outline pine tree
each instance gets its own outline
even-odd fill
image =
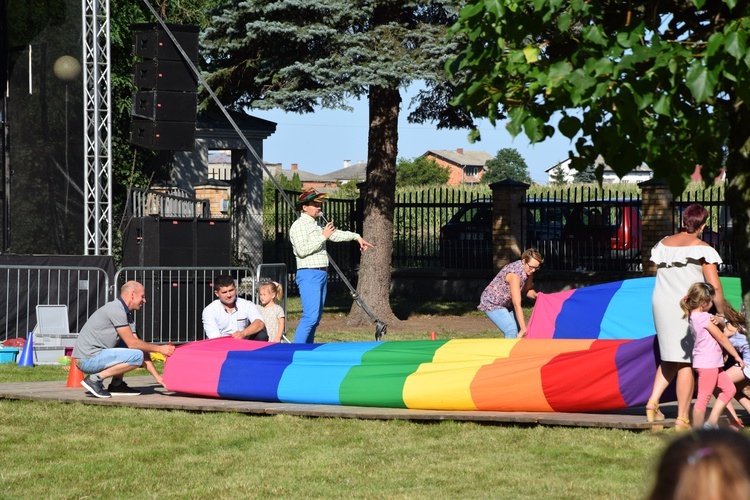
[[[402,0],[248,0],[216,12],[212,26],[203,34],[202,45],[210,64],[208,81],[222,101],[238,108],[280,108],[290,112],[309,113],[319,107],[347,109],[347,99],[365,97],[369,104],[368,162],[366,173],[367,186],[363,193],[364,237],[377,247],[362,255],[357,292],[379,319],[388,322],[397,321],[390,308],[389,299],[396,175],[398,120],[401,102],[400,90],[417,80],[424,81],[427,88],[416,97],[416,106],[408,118],[413,122],[435,121],[438,127],[472,127],[472,122],[461,108],[447,106],[454,93],[444,71],[444,63],[455,51],[455,45],[445,42],[447,27],[456,20],[459,5],[449,0],[422,1]],[[354,304],[349,319],[351,324],[365,324],[370,318]]]

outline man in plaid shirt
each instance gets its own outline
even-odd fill
[[[290,237],[297,264],[296,282],[299,289],[302,307],[302,315],[294,335],[294,343],[313,343],[315,331],[321,319],[327,290],[327,276],[328,258],[325,241],[330,240],[334,242],[357,241],[362,252],[375,247],[366,241],[357,233],[336,229],[331,221],[321,228],[316,221],[322,210],[322,203],[328,196],[312,189],[302,193],[296,204],[297,210],[301,211],[301,215],[290,227]]]

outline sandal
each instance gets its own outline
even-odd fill
[[[691,430],[690,422],[689,419],[686,419],[681,417],[677,417],[675,421],[675,429],[679,432],[683,432]]]
[[[648,401],[646,407],[646,414],[648,422],[663,421],[665,417],[659,410],[659,406],[658,402]],[[650,405],[653,408],[649,408]]]

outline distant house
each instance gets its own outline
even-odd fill
[[[435,160],[440,165],[450,168],[450,177],[446,185],[457,185],[478,183],[484,173],[486,163],[494,157],[485,151],[466,151],[461,148],[454,150],[430,150],[421,156]]]
[[[367,163],[360,160],[352,166],[350,160],[345,160],[343,168],[323,175],[325,178],[331,180],[335,183],[345,184],[351,182],[359,183],[366,181],[366,171]]]
[[[302,189],[304,190],[313,188],[316,189],[320,189],[335,186],[335,182],[332,182],[326,175],[319,175],[299,169],[297,162],[292,164],[290,169],[283,169],[281,164],[274,164],[266,163],[267,166],[271,174],[275,177],[280,174],[291,181],[296,173],[302,183]],[[264,179],[266,176],[265,171],[264,173]]]
[[[602,163],[604,166],[602,180],[602,184],[632,183],[639,183],[653,178],[653,172],[649,167],[644,164],[639,166],[621,178],[606,164],[601,156],[598,156],[595,162],[595,167]],[[563,160],[545,170],[548,176],[548,182],[553,183],[558,181],[561,174],[564,183],[570,183],[574,182],[577,170],[570,168],[570,158]]]
[[[215,150],[208,153],[208,179],[227,181],[231,179],[231,150]]]

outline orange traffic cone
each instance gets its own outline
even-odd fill
[[[66,387],[73,388],[82,388],[81,383],[84,378],[84,374],[77,366],[75,357],[71,359],[69,374]]]

